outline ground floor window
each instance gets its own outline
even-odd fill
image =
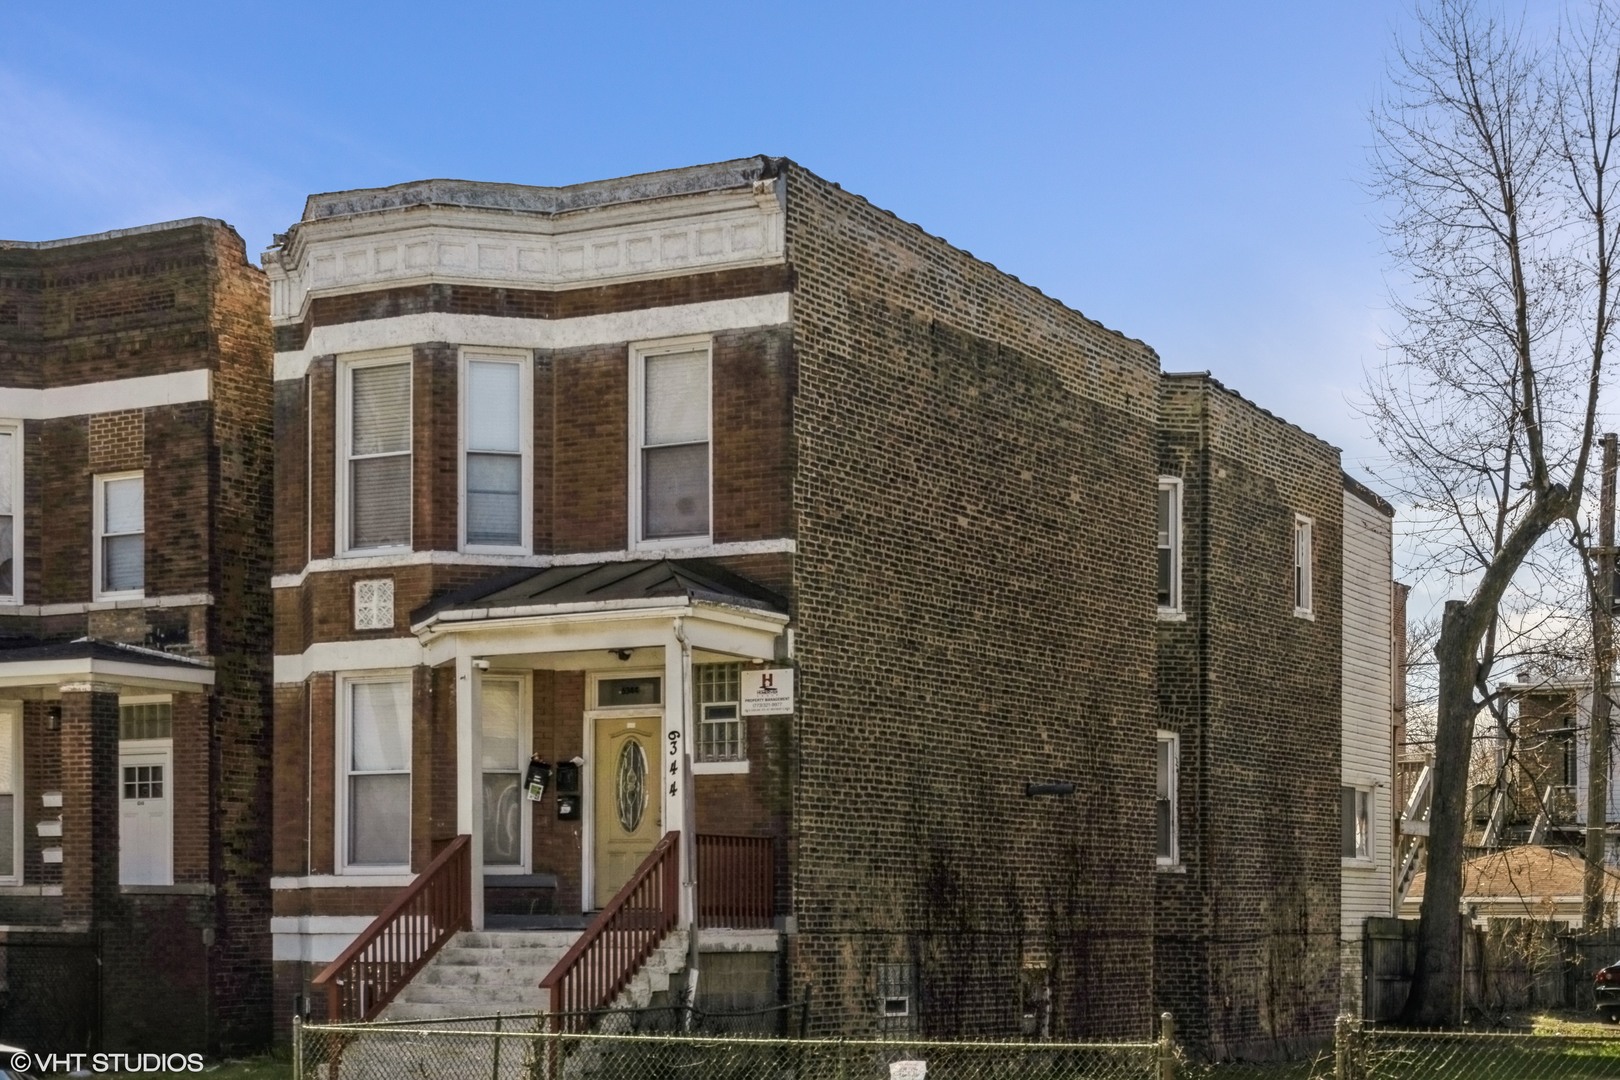
[[[339,806],[341,814],[340,843],[344,868],[364,871],[409,870],[411,766],[411,688],[408,676],[347,677],[341,682],[342,735]]]
[[[721,663],[696,665],[694,671],[698,720],[698,751],[696,760],[700,762],[739,761],[747,759],[747,751],[740,711],[740,663]]]
[[[21,706],[17,703],[0,703],[0,882],[15,884],[21,881],[20,859],[22,842],[20,795],[21,787]]]

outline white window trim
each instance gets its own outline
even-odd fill
[[[1291,568],[1293,573],[1292,590],[1296,594],[1293,615],[1314,621],[1314,520],[1308,516],[1295,514],[1292,538],[1293,552],[1291,560]],[[1303,561],[1302,563],[1301,540],[1303,536]],[[1303,592],[1303,604],[1298,603]]]
[[[533,549],[533,353],[524,350],[477,348],[461,350],[458,369],[458,396],[460,403],[460,422],[458,426],[458,550],[465,553],[529,555]],[[519,372],[520,540],[517,546],[470,544],[467,539],[467,509],[466,474],[469,397],[467,392],[469,367],[472,362],[514,363]]]
[[[631,344],[630,349],[630,391],[629,396],[630,422],[628,488],[629,548],[634,551],[663,551],[711,544],[714,530],[714,446],[715,436],[713,406],[714,397],[713,340],[709,334]],[[708,529],[704,534],[664,539],[642,539],[642,477],[641,473],[644,429],[645,360],[655,355],[701,351],[705,354],[708,370],[709,397],[708,406]]]
[[[126,590],[103,590],[103,556],[105,487],[110,482],[139,478],[142,480],[142,516],[143,558],[144,562],[145,513],[146,495],[144,481],[144,470],[129,470],[118,472],[96,474],[93,479],[92,600],[109,600],[140,599],[145,597],[144,580],[144,566],[142,576],[143,584],[140,589]]]
[[[13,774],[11,778],[13,805],[13,864],[10,868],[0,867],[0,886],[20,886],[23,882],[24,820],[27,816],[25,802],[25,786],[23,748],[23,707],[21,702],[0,703],[0,711],[10,712],[12,720],[12,748]]]
[[[13,500],[12,519],[13,591],[9,594],[0,594],[0,605],[19,605],[23,603],[25,561],[23,544],[25,532],[23,521],[26,504],[24,488],[25,474],[23,466],[24,452],[24,427],[21,421],[11,420],[0,420],[0,432],[10,433],[15,440],[12,482]]]
[[[1161,869],[1175,869],[1181,865],[1179,842],[1179,777],[1180,733],[1159,729],[1156,733],[1155,758],[1155,788],[1157,784],[1157,749],[1159,744],[1169,743],[1171,749],[1169,757],[1170,773],[1169,783],[1170,853],[1167,857],[1157,853],[1157,843],[1155,839],[1155,856],[1156,866]],[[1155,791],[1155,804],[1158,798]]]
[[[1160,618],[1174,620],[1184,617],[1182,590],[1182,556],[1183,540],[1182,517],[1183,483],[1179,477],[1161,476],[1158,480],[1157,491],[1162,492],[1169,491],[1171,498],[1169,531],[1171,558],[1170,589],[1170,603],[1157,605],[1157,613]],[[1156,536],[1155,555],[1158,549]]]
[[[532,712],[533,692],[531,674],[528,670],[492,670],[479,673],[480,689],[480,701],[483,683],[495,681],[517,682],[518,686],[518,760],[516,769],[519,779],[520,821],[520,862],[514,865],[483,864],[485,875],[517,875],[530,873],[532,863],[534,804],[528,799],[522,787],[532,752],[533,717]],[[479,776],[481,781],[484,770],[480,761]],[[482,798],[481,786],[477,797]]]
[[[336,375],[337,389],[335,437],[336,553],[339,558],[350,557],[404,554],[413,551],[413,544],[359,548],[351,547],[350,434],[352,407],[352,376],[354,371],[364,368],[405,363],[408,377],[408,395],[412,408],[411,426],[414,433],[414,359],[410,350],[390,350],[382,353],[355,354],[339,358]],[[407,496],[408,533],[414,537],[414,506],[416,462],[414,439],[411,448],[411,480]]]
[[[1341,789],[1353,789],[1358,796],[1365,795],[1367,803],[1367,851],[1365,855],[1346,856],[1341,853],[1341,866],[1349,867],[1370,868],[1376,866],[1378,829],[1376,788],[1373,784],[1342,782]]]
[[[349,687],[354,684],[372,682],[403,682],[412,690],[412,672],[408,669],[397,669],[390,671],[369,671],[362,673],[342,673],[334,680],[336,685],[337,752],[334,757],[335,777],[333,818],[335,829],[335,868],[338,875],[361,877],[409,874],[412,837],[410,814],[407,815],[407,861],[401,864],[350,864],[348,846],[349,763],[352,759],[352,727]],[[407,747],[408,807],[414,804],[414,693],[410,693],[412,712],[406,720]]]

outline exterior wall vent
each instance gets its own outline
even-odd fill
[[[392,630],[394,622],[394,582],[392,578],[359,580],[354,583],[354,629],[359,630]]]

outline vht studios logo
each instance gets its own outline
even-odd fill
[[[11,1053],[10,1068],[17,1073],[43,1075],[62,1072],[84,1073],[152,1073],[203,1072],[204,1062],[201,1054],[103,1053],[34,1054],[19,1050]]]

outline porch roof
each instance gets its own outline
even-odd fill
[[[435,617],[494,618],[538,608],[577,609],[585,605],[628,606],[638,602],[677,601],[711,603],[787,615],[788,603],[779,595],[710,561],[665,559],[610,562],[550,567],[537,572],[529,569],[497,575],[448,594],[411,612],[411,625],[419,627]]]
[[[214,667],[207,661],[85,636],[71,641],[10,646],[0,643],[0,687],[46,686],[69,681],[98,681],[133,687],[194,690],[214,684]]]

